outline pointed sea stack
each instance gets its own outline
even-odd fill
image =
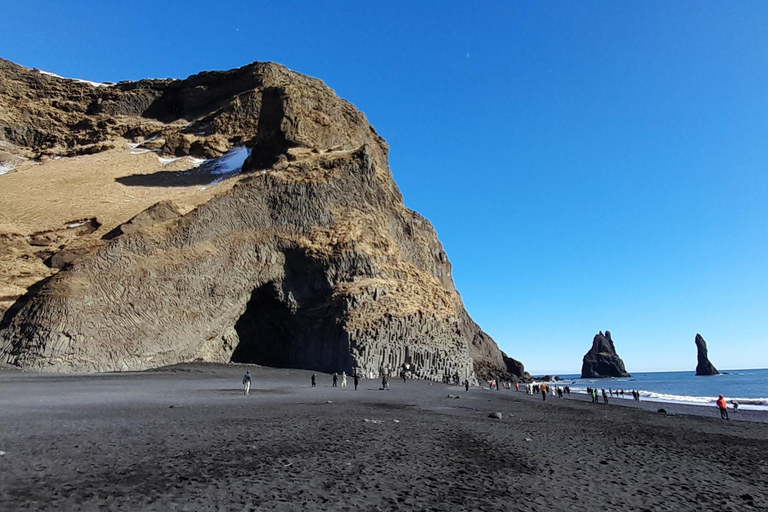
[[[581,378],[598,378],[621,377],[628,377],[632,376],[626,370],[623,362],[616,352],[611,336],[610,332],[606,331],[604,336],[601,331],[594,337],[592,347],[584,356],[583,361]]]
[[[717,375],[720,373],[708,359],[708,351],[706,342],[700,334],[697,334],[695,338],[695,342],[697,349],[697,353],[698,363],[696,369],[696,376],[702,376]]]

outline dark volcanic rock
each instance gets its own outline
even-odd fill
[[[159,134],[152,144],[172,154],[224,152],[231,144],[242,143],[253,149],[237,185],[183,216],[171,203],[159,203],[108,234],[105,244],[75,259],[29,295],[0,330],[0,356],[15,365],[53,371],[138,370],[189,361],[240,362],[374,376],[384,369],[395,372],[407,364],[416,376],[436,380],[458,374],[461,379],[503,375],[527,378],[523,365],[504,354],[468,315],[454,286],[449,261],[429,221],[405,207],[387,164],[388,146],[359,111],[319,81],[271,63],[255,63],[233,71],[202,73],[184,80],[152,80],[99,87],[45,75],[0,60],[0,136],[25,155],[68,152],[79,154],[122,135],[136,137]]]
[[[623,362],[616,352],[611,336],[610,332],[606,330],[605,335],[601,332],[594,337],[592,348],[584,355],[581,378],[631,377],[631,376],[626,370]]]
[[[716,375],[720,373],[708,359],[708,351],[706,342],[700,334],[697,334],[695,338],[695,342],[697,349],[697,360],[696,375],[701,376]]]

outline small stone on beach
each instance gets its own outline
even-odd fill
[[[501,412],[495,412],[493,413],[492,413],[487,417],[491,418],[501,420],[503,417]]]

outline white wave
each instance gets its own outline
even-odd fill
[[[194,167],[198,167],[207,161],[206,159],[201,159],[193,157],[186,157],[190,160]]]
[[[710,397],[678,395],[639,390],[641,401],[647,401],[663,403],[670,403],[687,405],[706,406],[714,407],[718,397]],[[730,407],[732,407],[731,402],[736,401],[739,405],[739,409],[752,410],[768,410],[768,398],[751,398],[725,397]],[[631,390],[624,390],[624,396],[615,395],[616,389],[611,399],[625,399],[632,400]],[[586,388],[576,387],[571,387],[572,392],[580,394],[586,394]]]
[[[144,148],[140,148],[138,149],[134,149],[130,151],[131,156],[132,155],[138,155],[153,152],[157,153],[161,151],[160,149],[152,149],[152,150]]]
[[[50,72],[39,70],[40,73],[46,75],[54,77],[61,79],[68,80],[76,82],[88,84],[94,87],[108,87],[114,85],[112,84],[104,83],[85,80],[81,79],[71,78],[64,77]]]
[[[164,157],[158,157],[159,162],[163,165],[164,165],[177,161],[181,159],[181,157],[168,158]]]
[[[89,221],[82,221],[73,223],[67,225],[67,228],[74,228],[79,227],[84,225]]]

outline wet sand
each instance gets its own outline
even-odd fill
[[[381,391],[379,382],[361,381],[360,390],[331,388],[331,377],[318,373],[318,389],[309,388],[311,372],[250,367],[256,379],[250,396],[243,396],[240,383],[245,367],[190,365],[164,371],[83,376],[34,374],[0,370],[0,485],[0,510],[569,510],[768,510],[768,428],[763,414],[732,415],[734,422],[721,421],[716,410],[628,400],[606,406],[577,399],[565,400],[526,396],[523,392],[470,389],[413,381],[391,380],[391,391]],[[503,420],[487,418],[494,411],[503,412]],[[672,415],[652,412],[662,406]]]

